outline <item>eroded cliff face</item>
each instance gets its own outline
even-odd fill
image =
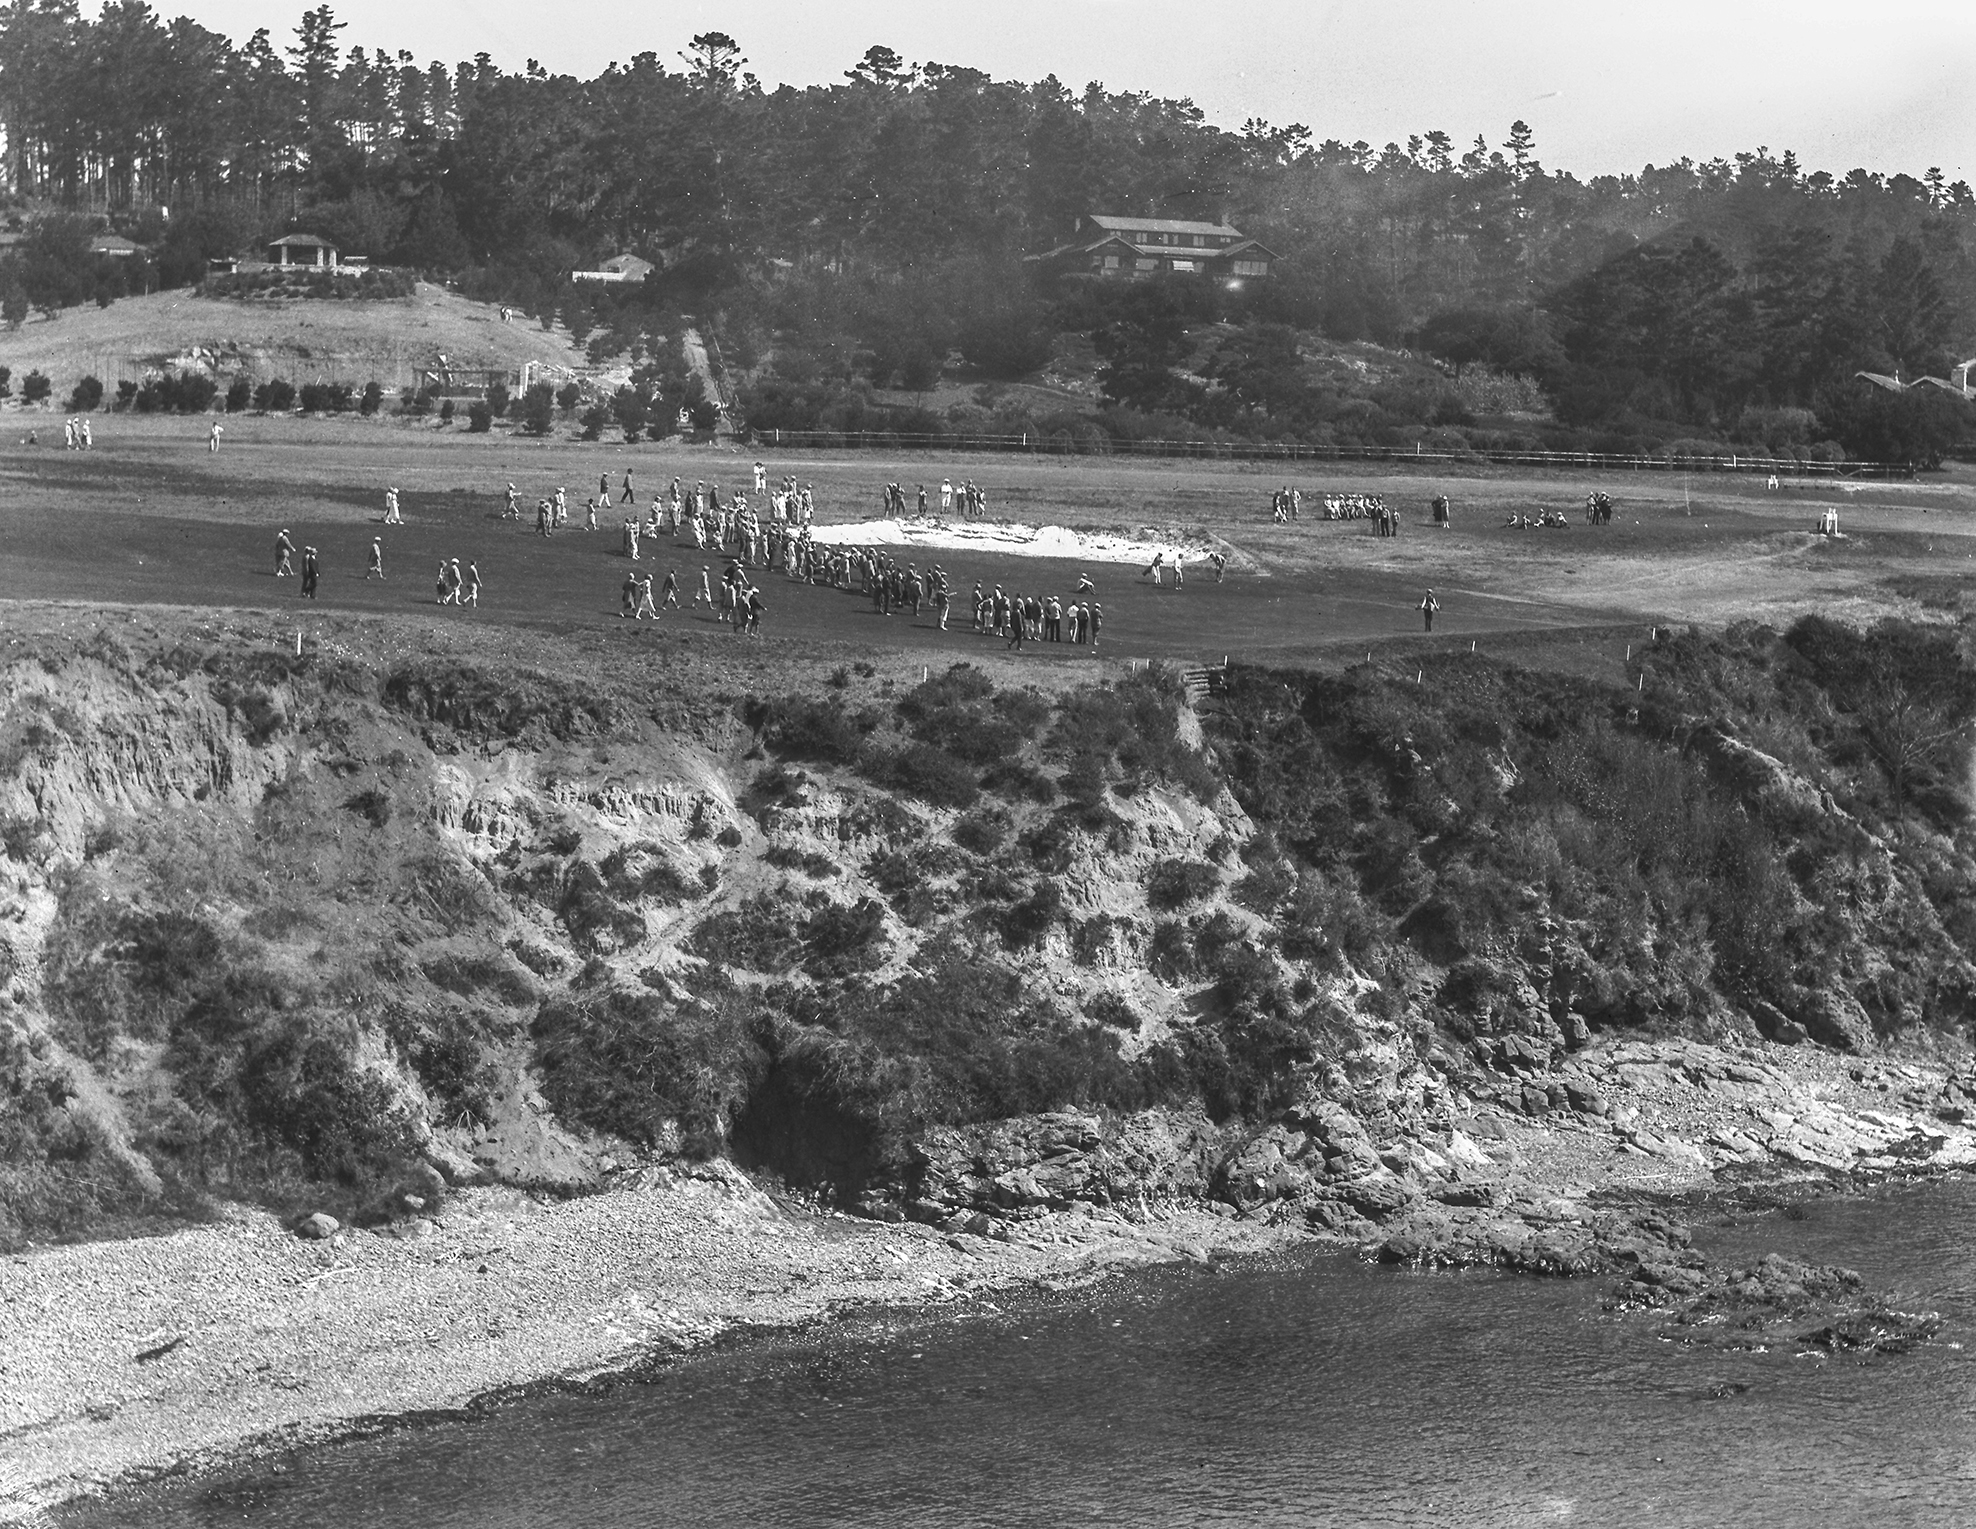
[[[314,651],[300,658],[225,642],[136,653],[121,645],[48,639],[0,669],[0,1005],[14,1115],[5,1168],[8,1237],[61,1234],[234,1194],[374,1210],[475,1177],[575,1190],[657,1152],[722,1152],[768,1062],[758,1042],[772,986],[867,990],[897,979],[961,917],[991,913],[972,881],[996,857],[955,850],[946,834],[964,814],[884,789],[845,769],[785,770],[762,759],[754,734],[717,706],[687,735],[614,700],[584,712],[555,706],[483,725],[485,675],[448,690],[449,675],[370,672]],[[1101,1031],[1109,1051],[1137,1047],[1185,1007],[1130,960],[1145,899],[1131,883],[1159,855],[1198,855],[1243,823],[1155,786],[1113,814],[1103,843],[1060,834],[1048,918],[1017,948],[984,931],[1010,971],[1018,1022],[1032,983],[1049,997],[1057,1026],[1099,1028],[1075,1012],[1088,993],[1129,991],[1140,1019]],[[667,1037],[719,1010],[742,1057],[667,1050]],[[1106,920],[1104,939],[1076,960],[1064,930],[1078,917]],[[558,1031],[556,1017],[612,1010],[606,1033]],[[829,1182],[820,1186],[898,1203],[903,1185]],[[624,1048],[648,1044],[663,1052],[658,1073],[625,1067]],[[993,821],[998,838],[1017,830],[1020,811]],[[790,1141],[797,1167],[816,1155]]]
[[[1055,1209],[1189,1199],[1395,1244],[1396,1256],[1507,1261],[1558,1217],[1527,1195],[1538,1143],[1580,1144],[1590,1174],[1680,1180],[1765,1167],[1889,1171],[1969,1154],[1954,1070],[1972,972],[1959,940],[1976,868],[1953,812],[1886,814],[1862,788],[1739,738],[1733,715],[1675,728],[1604,720],[1605,699],[1543,691],[1530,724],[1484,674],[1481,721],[1455,700],[1257,677],[1206,725],[1158,675],[1043,691],[962,667],[917,685],[844,671],[718,705],[641,686],[417,657],[376,664],[326,646],[298,656],[210,634],[198,642],[17,641],[0,678],[0,1217],[7,1240],[75,1234],[236,1198],[388,1218],[474,1179],[574,1192],[669,1155],[729,1156],[864,1213],[992,1234]],[[1761,927],[1737,929],[1682,877],[1727,876],[1763,903]],[[1802,1073],[1818,1044],[1864,1057],[1897,1037],[1943,1054]]]

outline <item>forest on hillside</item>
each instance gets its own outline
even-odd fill
[[[1434,129],[1383,147],[1325,139],[1304,124],[1217,127],[1192,103],[1094,84],[999,81],[961,64],[914,63],[875,45],[832,85],[766,86],[728,35],[703,32],[673,61],[645,52],[590,79],[499,68],[485,52],[450,67],[348,42],[329,5],[307,12],[287,39],[262,28],[243,44],[134,0],[112,0],[93,21],[71,0],[14,0],[0,9],[0,177],[21,242],[0,265],[0,309],[10,322],[145,285],[197,283],[209,258],[298,227],[567,325],[596,356],[656,354],[682,311],[713,319],[745,376],[742,399],[761,420],[851,429],[885,411],[872,390],[925,391],[957,353],[972,377],[991,383],[1034,375],[1076,335],[1093,361],[1109,428],[1330,440],[1417,439],[1423,427],[1474,441],[1501,411],[1462,378],[1525,379],[1543,394],[1519,427],[1590,445],[1705,439],[1928,460],[1969,433],[1969,407],[1936,389],[1876,394],[1853,374],[1944,375],[1976,349],[1976,192],[1940,173],[1813,172],[1768,149],[1587,179],[1545,166],[1529,128],[1516,122],[1499,145]],[[1237,293],[1182,278],[1118,288],[1039,279],[1022,258],[1065,239],[1076,216],[1094,211],[1232,221],[1282,255],[1275,277]],[[1356,344],[1403,349],[1435,363],[1347,387],[1309,365],[1315,349]],[[643,287],[601,296],[572,288],[568,271],[624,251],[659,264]],[[149,264],[77,259],[85,234],[106,222],[149,248]]]

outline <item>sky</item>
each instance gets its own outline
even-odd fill
[[[1541,162],[1583,177],[1758,148],[1795,151],[1806,170],[1944,171],[1948,178],[1976,181],[1976,3],[1933,0],[1711,0],[1605,0],[1414,0],[1407,5],[1356,0],[928,0],[683,0],[661,5],[585,4],[579,26],[537,0],[329,0],[347,27],[340,41],[454,63],[483,49],[512,71],[533,57],[553,72],[589,76],[645,50],[672,67],[694,33],[718,29],[734,37],[765,86],[835,82],[875,43],[891,47],[911,62],[963,64],[1005,79],[1060,81],[1193,99],[1214,123],[1235,128],[1251,117],[1309,126],[1316,138],[1384,144],[1440,127],[1465,146],[1479,133],[1498,146],[1519,117],[1534,128]],[[261,0],[155,0],[164,15],[184,14],[241,42],[261,25],[285,40],[307,3],[282,13]]]

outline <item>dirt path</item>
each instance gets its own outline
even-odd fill
[[[733,440],[731,417],[734,404],[732,393],[715,371],[704,339],[698,327],[688,326],[682,331],[682,349],[689,369],[701,378],[706,395],[720,404],[721,410],[716,422],[714,435],[716,443]]]

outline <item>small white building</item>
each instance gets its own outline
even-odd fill
[[[571,277],[572,281],[610,284],[639,284],[657,267],[651,262],[632,254],[622,254],[603,261],[595,270],[572,270]]]

